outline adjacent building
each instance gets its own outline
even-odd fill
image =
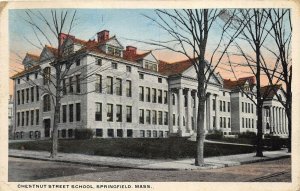
[[[197,85],[196,74],[191,63],[187,60],[173,63],[169,63],[156,59],[152,52],[139,53],[136,47],[130,46],[123,47],[116,36],[110,36],[109,31],[103,30],[97,34],[97,39],[85,41],[66,34],[60,34],[63,50],[62,54],[66,57],[76,58],[62,81],[60,116],[58,128],[60,138],[73,138],[75,129],[89,128],[93,130],[95,137],[143,137],[152,138],[174,136],[191,136],[195,133],[197,110]],[[55,69],[52,63],[59,50],[46,45],[40,55],[27,54],[23,61],[25,70],[13,76],[14,84],[14,120],[13,133],[16,139],[38,139],[51,137],[51,131],[53,123],[54,110],[53,103],[53,93],[55,96],[55,89],[52,83],[55,78]],[[247,88],[255,83],[253,77],[243,78],[236,81],[224,80],[219,73],[214,73],[208,82],[206,107],[205,108],[205,126],[207,132],[217,129],[222,130],[225,136],[241,132],[250,131],[256,132],[256,105],[245,95],[248,89],[250,94],[255,100],[255,94],[251,94],[253,89]],[[269,95],[264,111],[264,133],[270,133],[282,136],[287,136],[287,122],[284,111],[274,93]]]

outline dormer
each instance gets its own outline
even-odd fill
[[[123,48],[124,48],[121,44],[117,39],[116,36],[109,37],[109,32],[108,30],[104,30],[97,33],[97,39],[99,44],[99,48],[107,54],[119,57],[123,57]]]
[[[40,58],[39,56],[33,54],[27,53],[25,57],[22,62],[22,65],[23,63],[25,69],[29,69],[28,68],[33,66],[37,64]]]

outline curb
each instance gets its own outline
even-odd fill
[[[281,156],[270,158],[261,158],[248,161],[238,162],[237,162],[230,164],[217,164],[206,163],[210,166],[199,167],[189,168],[171,168],[151,167],[146,167],[146,165],[142,166],[121,165],[113,164],[99,164],[91,162],[76,161],[72,161],[61,159],[41,158],[38,157],[24,156],[9,154],[9,157],[20,158],[36,160],[44,161],[61,162],[74,164],[78,164],[92,166],[104,167],[115,168],[132,169],[153,170],[171,171],[190,170],[190,171],[197,170],[203,170],[216,169],[229,167],[260,162],[276,160],[284,158],[289,158],[292,156],[288,155]]]

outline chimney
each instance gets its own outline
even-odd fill
[[[132,46],[126,46],[126,49],[123,53],[124,58],[127,59],[132,60],[136,54],[137,48]]]
[[[108,40],[109,38],[109,31],[107,30],[103,30],[97,33],[97,35],[98,39],[97,37],[98,41],[98,42],[102,42]]]
[[[63,33],[59,33],[59,37],[58,37],[60,40],[60,45],[62,45],[65,40],[69,38],[71,39],[75,39],[75,36],[70,35]]]

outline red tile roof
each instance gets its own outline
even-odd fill
[[[39,61],[40,57],[40,56],[29,53],[25,54],[32,59],[34,61]]]
[[[273,98],[274,96],[277,92],[282,87],[281,84],[277,84],[279,85],[268,85],[260,88],[261,94],[262,96],[266,96],[266,98]]]
[[[249,76],[247,77],[239,78],[239,79],[235,81],[231,81],[230,79],[224,79],[223,83],[223,87],[227,89],[234,90],[232,89],[236,89],[244,85],[246,81],[249,81],[249,85],[252,86],[255,84],[255,77],[253,76]]]
[[[192,66],[192,63],[188,60],[179,61],[179,62],[170,63],[163,61],[160,60],[159,63],[158,68],[158,72],[164,75],[170,76],[171,75],[181,74],[183,72]]]
[[[25,75],[26,74],[36,71],[40,69],[40,66],[39,65],[35,65],[33,66],[28,68],[12,76],[11,79],[14,79]]]
[[[133,54],[129,52],[125,51],[123,51],[123,58],[130,61],[136,61],[141,59],[145,57],[151,53],[151,51],[145,53],[139,54]]]

